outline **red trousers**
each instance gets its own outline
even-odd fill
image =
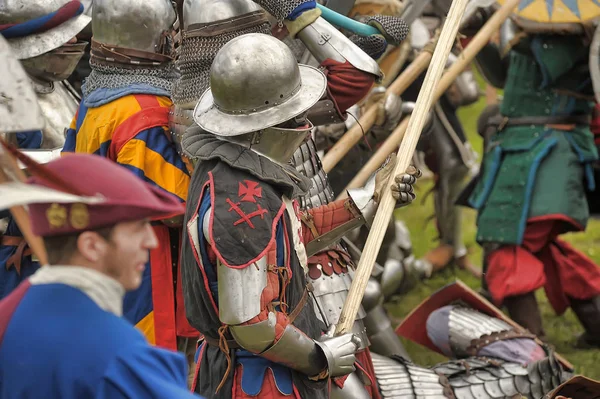
[[[586,256],[558,238],[560,234],[573,229],[574,222],[561,215],[551,215],[528,220],[522,245],[506,245],[488,254],[488,267],[486,278],[491,294],[495,302],[500,305],[506,297],[525,294],[543,287],[551,305],[557,314],[562,314],[569,306],[569,297],[577,299],[589,299],[600,294],[600,269]]]

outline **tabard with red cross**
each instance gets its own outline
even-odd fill
[[[244,267],[264,256],[268,248],[275,240],[275,232],[277,223],[283,214],[285,207],[278,193],[268,184],[245,172],[230,168],[225,165],[219,165],[209,173],[211,188],[211,203],[214,211],[212,215],[211,240],[221,262],[230,267]]]

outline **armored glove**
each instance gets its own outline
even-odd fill
[[[393,197],[397,200],[397,207],[402,207],[411,203],[416,197],[413,187],[417,180],[422,174],[419,169],[411,165],[404,174],[395,175],[391,189]],[[389,179],[389,178],[396,163],[395,161],[396,157],[393,153],[388,159],[386,163],[381,170],[377,173],[375,181],[375,192],[373,196],[374,200],[378,203],[385,184]]]
[[[370,177],[364,187],[355,189],[348,189],[348,194],[363,217],[367,226],[370,227],[375,215],[379,200],[382,192],[395,166],[395,154],[392,154],[386,161],[386,162],[374,175]],[[396,207],[401,207],[410,204],[416,197],[413,187],[417,180],[422,174],[420,170],[414,166],[410,166],[406,173],[395,176],[392,182],[392,195],[397,200]]]
[[[397,17],[381,15],[375,15],[362,18],[360,21],[374,27],[380,32],[380,35],[362,36],[354,35],[349,38],[366,53],[374,59],[378,59],[385,51],[388,44],[397,45],[406,38],[409,32],[409,27],[403,20]]]
[[[351,333],[348,333],[340,336],[333,337],[329,334],[323,335],[316,343],[322,351],[327,360],[327,375],[330,377],[340,377],[352,373],[355,369],[354,363],[356,362],[355,353],[360,346],[361,342],[359,337]]]

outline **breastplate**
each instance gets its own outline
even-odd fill
[[[309,260],[309,272],[306,278],[313,288],[312,296],[316,315],[325,325],[329,327],[337,324],[352,282],[351,270],[347,267],[340,270],[332,264],[336,262],[336,258],[330,258],[328,262],[324,264],[312,264]],[[366,318],[366,314],[361,305],[351,331],[361,339],[361,344],[358,350],[361,350],[369,346],[369,342],[365,326],[362,319]],[[340,251],[334,251],[339,254]]]

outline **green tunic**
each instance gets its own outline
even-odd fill
[[[522,244],[527,219],[547,215],[565,215],[583,228],[586,226],[589,212],[584,190],[586,182],[591,190],[594,186],[591,163],[599,158],[589,126],[581,125],[570,131],[558,130],[541,125],[509,126],[495,135],[486,149],[480,179],[468,202],[478,210],[478,242],[492,242],[510,244]],[[580,38],[572,36],[547,36],[537,35],[525,39],[518,48],[511,51],[510,61],[501,112],[506,117],[590,115],[594,104],[587,99],[592,97],[592,88],[588,67],[588,47],[584,46]]]

